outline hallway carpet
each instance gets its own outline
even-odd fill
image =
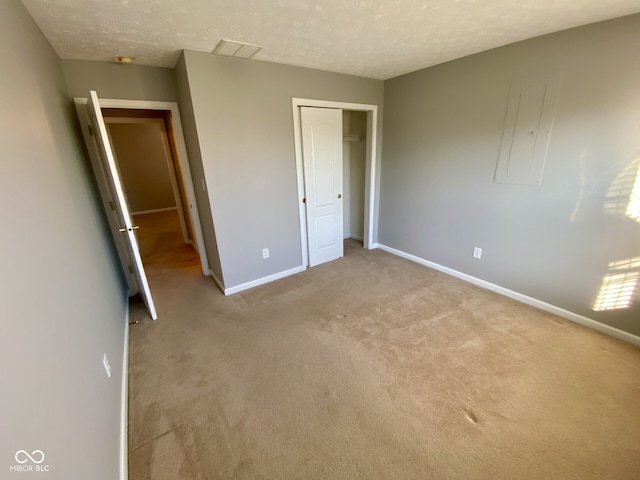
[[[139,247],[145,270],[149,268],[175,268],[186,267],[199,264],[199,257],[193,246],[184,242],[177,211],[172,211],[157,212],[137,215],[133,216],[134,223],[139,226],[137,236]]]
[[[197,479],[456,479],[552,479],[640,479],[640,349],[446,275],[377,250],[367,252],[350,241],[344,258],[242,293],[224,297],[209,278],[203,277],[196,263],[178,268],[151,265],[147,268],[160,319],[152,323],[138,304],[132,307],[132,317],[142,321],[131,327],[129,394],[129,476],[132,480]]]

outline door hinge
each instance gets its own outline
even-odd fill
[[[88,125],[88,129],[91,136],[93,136],[94,135],[93,130],[91,125]]]
[[[133,270],[131,265],[128,265],[128,268],[131,274],[133,274]]]
[[[306,197],[302,199],[302,203],[306,203]]]
[[[115,209],[114,205],[112,201],[109,201],[109,203],[111,210],[115,211]]]

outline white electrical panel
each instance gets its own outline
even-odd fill
[[[554,121],[560,85],[561,75],[557,74],[513,83],[507,108],[505,124],[495,177],[495,183],[503,183],[533,185],[540,185]]]

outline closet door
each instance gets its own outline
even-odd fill
[[[343,257],[343,202],[342,198],[343,178],[342,153],[342,111],[337,109],[301,107],[302,140],[308,237],[309,265],[313,266]]]

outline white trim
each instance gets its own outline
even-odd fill
[[[132,217],[134,215],[140,215],[156,213],[164,212],[169,211],[176,211],[179,209],[176,207],[166,207],[168,208],[163,208],[147,210],[132,212],[131,213]]]
[[[215,275],[213,271],[210,271],[210,275],[214,281],[221,291],[221,292],[225,293],[225,289],[223,284],[221,280]]]
[[[128,371],[129,349],[129,335],[130,305],[127,298],[126,303],[125,328],[122,365],[121,405],[121,424],[120,447],[120,480],[128,480]]]
[[[365,209],[363,246],[367,249],[375,248],[372,243],[374,237],[373,230],[375,218],[376,174],[377,157],[378,105],[341,102],[292,97],[292,103],[294,134],[294,144],[297,174],[297,182],[300,228],[300,236],[303,268],[309,265],[306,220],[306,209],[303,201],[305,197],[300,113],[300,107],[334,108],[342,110],[367,111],[367,138],[365,176]]]
[[[545,302],[494,284],[455,270],[388,246],[381,244],[377,244],[377,248],[387,252],[452,276],[481,287],[558,316],[613,337],[630,343],[635,345],[640,346],[640,337],[589,318]]]
[[[182,126],[178,105],[177,102],[132,100],[118,99],[104,99],[100,98],[100,107],[107,108],[140,109],[155,110],[167,110],[171,112],[173,131],[173,135],[177,150],[177,160],[181,170],[187,198],[191,208],[191,219],[195,237],[196,249],[200,257],[202,271],[205,276],[210,274],[206,252],[195,194]],[[73,98],[77,105],[78,103],[87,104],[87,98]],[[83,130],[86,126],[82,126]]]
[[[296,274],[302,272],[306,270],[306,266],[299,266],[294,268],[274,274],[267,276],[245,283],[232,287],[224,289],[224,294],[229,295],[233,294],[268,283],[282,278]]]
[[[359,241],[363,241],[363,237],[359,235],[354,234],[350,234],[347,238],[354,239]],[[374,248],[376,247],[371,247]],[[376,243],[375,245],[377,245]]]

